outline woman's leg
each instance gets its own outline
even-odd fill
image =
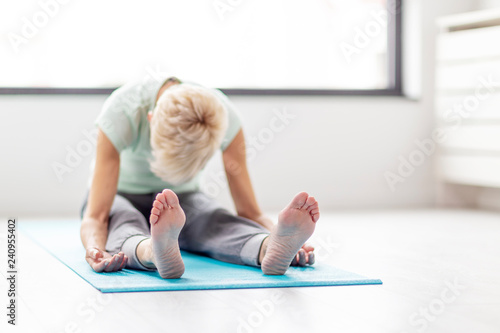
[[[316,199],[305,192],[298,193],[285,208],[279,213],[278,222],[270,233],[266,229],[255,222],[238,216],[233,215],[200,192],[179,195],[180,203],[186,214],[186,224],[179,236],[179,244],[182,249],[202,253],[219,260],[239,264],[245,264],[255,266],[262,266],[263,274],[279,275],[284,274],[294,258],[305,242],[312,234],[319,217],[319,207]],[[261,263],[259,257],[263,258]]]
[[[186,223],[179,236],[179,245],[181,249],[203,254],[222,261],[238,264],[242,264],[254,266],[260,266],[259,259],[260,249],[264,239],[269,235],[269,231],[257,223],[248,219],[232,214],[201,192],[190,192],[178,194],[180,204],[186,215]]]

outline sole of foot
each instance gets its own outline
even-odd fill
[[[179,234],[185,223],[185,215],[179,203],[177,195],[169,189],[166,189],[157,195],[153,204],[150,217],[152,246],[153,254],[153,261],[161,277],[167,279],[174,279],[179,278],[183,275],[185,268],[181,256],[178,241]]]
[[[313,233],[317,222],[320,216],[318,203],[314,197],[310,196],[305,192],[301,192],[294,197],[288,206],[281,211],[278,217],[278,223],[271,232],[266,252],[261,266],[264,274],[269,275],[283,275],[302,246]]]

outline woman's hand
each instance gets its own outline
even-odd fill
[[[313,265],[315,261],[314,249],[315,248],[307,243],[305,243],[294,258],[291,264],[291,266],[300,266]]]
[[[123,269],[126,265],[128,258],[122,251],[114,255],[112,255],[105,251],[100,250],[95,247],[89,247],[86,251],[86,260],[95,272],[114,272]]]

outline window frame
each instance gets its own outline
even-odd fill
[[[387,30],[388,36],[388,67],[389,87],[382,89],[269,89],[219,88],[225,95],[240,96],[336,96],[403,96],[402,81],[402,0],[387,0],[388,6],[388,10],[393,9],[394,13],[388,14],[394,18],[389,20]],[[108,95],[119,87],[111,88],[67,88],[11,87],[0,87],[0,95],[104,95]]]

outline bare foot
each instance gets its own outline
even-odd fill
[[[283,275],[286,271],[294,258],[305,242],[312,234],[315,228],[315,224],[319,218],[319,207],[316,200],[305,192],[301,192],[295,196],[289,205],[280,212],[278,219],[278,223],[274,228],[270,234],[266,252],[261,267],[265,275]]]
[[[157,195],[152,208],[150,217],[152,246],[153,254],[153,261],[161,277],[167,279],[180,278],[184,272],[184,264],[181,257],[178,241],[179,234],[185,223],[185,216],[184,212],[180,206],[178,199],[175,193],[168,189]]]

